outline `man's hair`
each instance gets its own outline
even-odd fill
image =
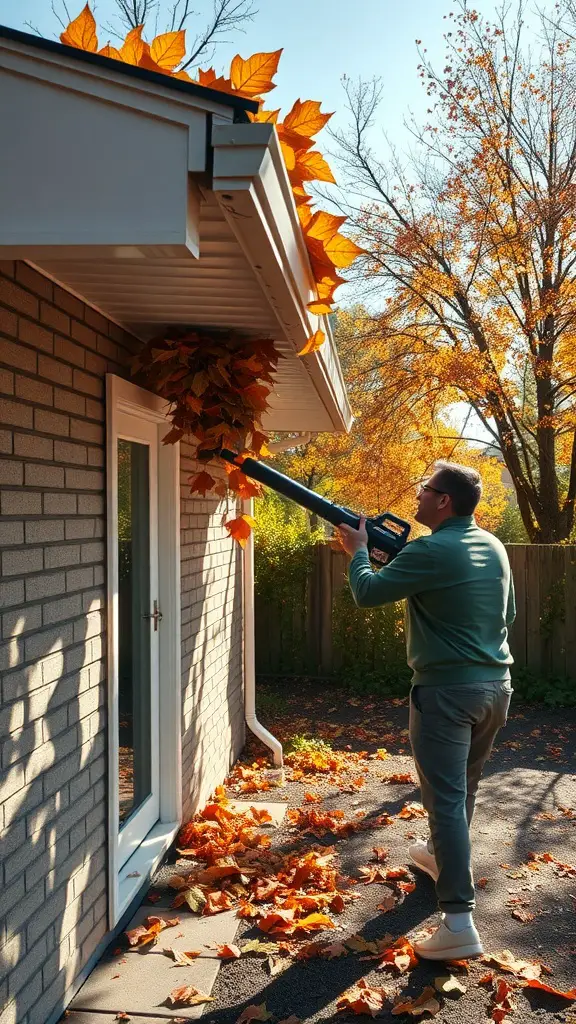
[[[437,484],[438,489],[449,495],[452,500],[452,507],[455,515],[460,516],[472,515],[478,504],[482,495],[482,483],[480,475],[475,469],[455,463],[443,461],[437,461],[434,466],[435,472],[438,473]]]

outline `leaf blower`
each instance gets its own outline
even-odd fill
[[[247,476],[269,487],[278,493],[292,500],[337,527],[344,524],[358,530],[361,516],[351,510],[331,502],[320,495],[260,461],[249,457],[242,459],[230,450],[220,449],[220,456],[238,468]],[[405,521],[391,513],[385,512],[376,516],[368,517],[366,521],[366,529],[368,536],[368,551],[371,562],[377,569],[391,561],[402,549],[406,544],[411,526]]]

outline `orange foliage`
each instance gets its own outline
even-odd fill
[[[301,224],[316,282],[317,300],[308,307],[315,316],[330,312],[335,289],[342,281],[335,269],[348,267],[362,250],[338,230],[346,219],[319,211],[313,215],[309,209],[312,198],[303,187],[306,181],[335,182],[332,172],[323,155],[314,148],[313,138],[327,123],[333,114],[321,112],[319,101],[297,99],[282,123],[278,121],[279,111],[265,111],[262,97],[276,88],[273,79],[277,71],[282,49],[268,53],[261,52],[244,59],[238,54],[232,60],[228,77],[218,75],[213,68],[197,71],[197,82],[202,86],[260,101],[260,110],[251,118],[255,121],[275,124],[296,205],[307,210]],[[62,42],[73,47],[99,53],[109,58],[189,81],[192,77],[183,69],[177,70],[184,61],[186,50],[185,30],[164,33],[155,37],[150,44],[142,40],[143,24],[131,30],[120,49],[107,44],[99,50],[95,20],[88,3],[78,17],[70,23],[60,37]],[[324,342],[323,333],[317,330],[300,354],[310,354]]]

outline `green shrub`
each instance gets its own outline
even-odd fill
[[[399,603],[371,609],[357,608],[348,585],[337,594],[333,609],[333,643],[339,662],[338,677],[344,687],[358,693],[373,693],[385,696],[405,696],[409,691],[411,672],[406,663],[403,605]]]
[[[566,677],[541,676],[526,669],[512,669],[512,683],[514,690],[513,701],[518,703],[541,704],[548,708],[576,706],[576,682]]]

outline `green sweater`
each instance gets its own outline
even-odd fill
[[[515,618],[514,589],[506,549],[496,537],[478,527],[473,516],[448,518],[431,534],[408,543],[392,562],[376,572],[372,569],[366,547],[358,550],[350,561],[349,582],[356,604],[364,608],[379,606],[407,598],[407,661],[413,672],[413,685],[465,683],[510,679],[510,666],[513,661],[508,644],[508,626]]]

